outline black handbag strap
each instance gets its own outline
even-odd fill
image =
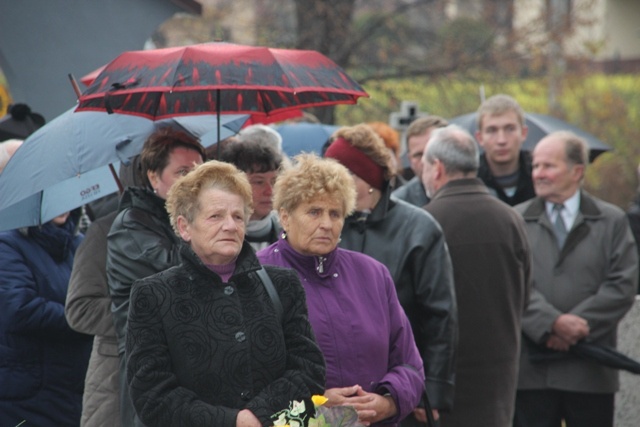
[[[436,426],[432,411],[431,405],[425,388],[423,391],[423,398],[425,409],[427,420],[427,426],[435,427]]]
[[[424,386],[422,392],[422,398],[421,398],[426,413],[427,421],[425,425],[428,427],[436,427],[435,421],[433,417],[432,408],[426,390],[426,386]],[[408,364],[403,364],[402,366],[410,369],[416,372],[419,372],[416,368]]]
[[[263,284],[269,296],[272,301],[277,317],[280,323],[282,323],[284,310],[278,294],[272,281],[263,266],[258,271],[256,272]]]

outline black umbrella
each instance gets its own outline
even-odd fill
[[[0,119],[0,141],[4,141],[10,139],[25,139],[34,132],[45,124],[45,120],[43,116],[37,113],[33,113],[28,105],[20,103],[9,106],[9,113]]]
[[[612,150],[612,147],[606,144],[593,135],[571,124],[551,116],[534,113],[525,113],[525,121],[528,128],[528,133],[527,138],[523,144],[523,150],[532,151],[538,141],[550,133],[555,131],[564,130],[570,131],[585,139],[589,146],[590,150],[590,160],[592,161],[599,155],[604,152]],[[458,116],[449,121],[465,129],[474,135],[477,129],[477,113],[471,113]]]
[[[581,341],[570,347],[568,352],[563,352],[552,350],[542,346],[534,344],[532,341],[525,337],[525,341],[529,344],[529,359],[532,363],[545,362],[549,362],[559,360],[565,360],[569,358],[578,358],[594,362],[614,369],[623,370],[636,374],[640,374],[640,363],[610,347],[585,341]]]

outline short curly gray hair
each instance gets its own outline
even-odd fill
[[[335,160],[327,158],[321,158],[314,154],[303,153],[295,157],[293,166],[280,174],[277,179],[274,187],[273,204],[276,211],[282,209],[288,212],[292,212],[301,204],[312,200],[320,196],[328,195],[341,201],[345,218],[355,210],[356,195],[355,182],[348,169]]]
[[[239,195],[244,203],[245,223],[248,223],[250,217],[253,212],[252,190],[246,174],[229,163],[212,160],[199,165],[186,175],[178,179],[169,190],[166,202],[166,208],[169,214],[172,227],[176,233],[180,236],[177,224],[177,217],[182,216],[191,224],[200,208],[199,203],[199,197],[203,190],[214,188]]]

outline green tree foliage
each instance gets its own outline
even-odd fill
[[[596,74],[587,76],[577,75],[567,79],[561,101],[565,117],[558,117],[594,135],[615,149],[611,152],[600,155],[588,169],[585,184],[586,188],[595,195],[625,209],[633,198],[638,184],[636,172],[640,157],[640,128],[634,124],[640,123],[640,75],[609,75]],[[483,87],[486,97],[499,93],[506,93],[516,98],[526,111],[548,114],[546,81],[544,77],[524,79],[515,78],[496,80],[488,73],[484,73],[485,84],[480,72],[471,78],[452,74],[436,78],[417,78],[367,82],[364,86],[371,98],[361,99],[357,106],[339,106],[336,115],[338,124],[347,125],[376,120],[388,121],[390,111],[398,111],[403,100],[417,101],[420,110],[450,118],[475,111],[480,103],[480,93]]]

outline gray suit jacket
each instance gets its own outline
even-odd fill
[[[533,255],[533,288],[529,305],[523,318],[523,333],[536,344],[544,343],[556,318],[562,313],[571,313],[587,319],[591,333],[585,340],[596,343],[616,347],[616,326],[632,305],[636,292],[638,277],[638,262],[636,246],[625,214],[621,209],[591,196],[583,191],[581,195],[580,210],[561,252],[557,246],[550,222],[546,214],[544,200],[536,197],[515,207],[524,217]],[[520,362],[519,389],[553,389],[581,392],[614,393],[618,388],[617,371],[591,362],[575,359],[546,362],[532,364],[529,359],[529,348],[524,344]]]

